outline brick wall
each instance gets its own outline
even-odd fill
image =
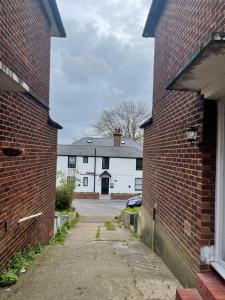
[[[47,124],[48,110],[28,95],[12,92],[0,92],[0,209],[0,273],[15,252],[29,244],[45,243],[52,237],[54,228],[54,211],[55,191],[57,130]],[[30,85],[37,95],[41,97],[48,103],[49,83],[50,33],[50,27],[39,0],[18,0],[6,1],[0,0],[1,17],[0,22],[1,39],[0,50],[0,60],[14,71],[25,81]],[[2,149],[8,147],[20,147],[24,152],[19,156],[7,156],[3,154]],[[43,216],[19,224],[18,219],[41,212]],[[5,224],[8,220],[10,224],[8,231],[5,230]]]
[[[153,123],[145,129],[144,144],[144,159],[143,192],[144,206],[151,215],[155,203],[157,203],[157,224],[167,236],[179,252],[185,248],[197,269],[206,267],[200,264],[200,246],[213,244],[214,222],[215,161],[216,133],[216,102],[205,101],[198,93],[166,91],[165,86],[189,59],[200,45],[207,40],[212,32],[225,31],[225,19],[224,15],[225,3],[221,1],[200,0],[190,1],[183,0],[179,1],[168,0],[166,6],[156,30],[155,39],[154,99],[153,104]],[[185,130],[192,126],[197,127],[200,140],[203,142],[202,147],[186,142]]]
[[[8,1],[0,0],[0,10],[1,14],[0,23],[0,33],[1,38],[0,49],[0,59],[36,92],[41,97],[48,103],[49,89],[49,79],[50,57],[50,25],[41,2],[36,0],[14,0]]]

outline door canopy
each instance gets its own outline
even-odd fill
[[[166,88],[169,90],[199,92],[203,95],[205,99],[216,100],[225,100],[225,37],[225,33],[214,33],[210,38],[193,56],[190,60],[185,66],[175,77],[169,84]]]
[[[106,171],[105,171],[101,174],[100,175],[101,178],[107,177],[105,178],[111,178],[112,177],[110,173]]]

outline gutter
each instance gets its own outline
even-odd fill
[[[52,127],[60,130],[64,128],[59,124],[51,119],[51,118],[48,114],[48,118],[47,121],[48,125],[50,125]]]

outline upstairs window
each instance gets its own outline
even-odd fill
[[[89,157],[85,156],[83,158],[83,163],[88,163],[88,158]]]
[[[103,157],[102,160],[102,169],[109,169],[109,158],[107,157]]]
[[[83,177],[83,186],[88,186],[88,177]]]
[[[142,178],[135,178],[135,191],[142,191]]]
[[[68,168],[76,168],[76,156],[69,156],[68,159]]]
[[[136,161],[136,170],[143,170],[143,159],[141,158],[137,158]]]

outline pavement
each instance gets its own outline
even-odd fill
[[[117,215],[121,213],[121,212],[126,206],[127,200],[120,200],[100,199],[74,199],[73,204],[81,215],[85,216],[89,216],[108,217],[113,218]]]
[[[106,229],[104,223],[98,220],[98,215],[83,216],[75,228],[70,231],[64,245],[48,246],[45,249],[36,259],[28,271],[20,276],[19,282],[9,289],[0,289],[0,299],[25,300],[54,300],[61,299],[70,300],[74,299],[89,300],[127,300],[132,299],[137,300],[141,299],[162,300],[174,300],[176,288],[180,286],[179,282],[175,278],[160,258],[119,223],[115,223],[116,230],[110,231]],[[96,240],[96,233],[100,227],[100,237]]]

